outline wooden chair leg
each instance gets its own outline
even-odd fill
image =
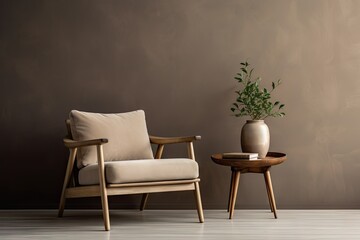
[[[63,214],[66,200],[64,196],[61,196],[59,207],[58,213],[58,217],[63,217]]]
[[[201,223],[205,222],[204,221],[204,219],[203,210],[201,197],[200,190],[199,182],[195,182],[194,185],[195,183],[195,192],[194,190],[196,200],[198,216],[200,224]]]
[[[230,204],[229,220],[230,219],[232,219],[236,202],[237,195],[239,183],[240,177],[240,171],[235,171],[233,186],[232,191],[233,192],[232,197]]]
[[[149,194],[148,193],[144,193],[142,196],[142,198],[140,207],[140,211],[143,211],[145,208],[148,198]]]
[[[270,194],[273,207],[273,209],[274,217],[277,218],[277,216],[276,209],[277,211],[275,199],[274,195],[273,190],[271,179],[270,172],[268,169],[265,173],[265,176],[268,183],[269,189]]]
[[[108,231],[110,230],[110,221],[109,214],[108,199],[106,189],[101,189],[101,195],[102,207],[104,223],[105,230]]]
[[[104,166],[103,149],[102,145],[98,145],[97,147],[97,151],[99,168],[99,173],[100,189],[102,205],[103,216],[105,229],[107,231],[111,230],[110,229],[110,221],[109,214],[108,199],[106,186],[105,175]]]
[[[274,209],[272,201],[271,194],[269,188],[269,184],[266,177],[265,172],[264,174],[265,184],[266,186],[267,194],[270,207],[272,213],[273,211],[274,213]]]
[[[66,171],[65,177],[62,190],[59,207],[58,216],[58,217],[62,217],[65,205],[66,200],[65,195],[66,188],[67,188],[70,181],[71,175],[72,175],[73,167],[74,164],[77,151],[77,148],[72,148],[74,149],[70,149],[70,153]]]
[[[59,207],[58,213],[58,217],[63,217],[63,214],[65,206],[66,199],[65,197],[65,193],[62,193],[61,196]]]
[[[230,210],[231,201],[233,193],[233,185],[235,172],[232,168],[231,171],[232,171],[231,175],[231,179],[230,183],[229,196],[228,203],[227,212],[231,211]]]

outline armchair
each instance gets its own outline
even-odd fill
[[[141,211],[145,209],[149,193],[177,191],[194,191],[199,221],[204,222],[199,183],[200,179],[197,165],[195,158],[193,142],[202,138],[199,136],[166,138],[162,137],[148,136],[146,127],[145,116],[143,110],[126,113],[114,114],[103,114],[82,112],[73,110],[70,114],[70,118],[66,121],[68,135],[63,142],[70,152],[60,202],[58,216],[62,218],[64,210],[66,198],[75,198],[100,196],[101,200],[105,230],[110,231],[110,222],[108,202],[109,195],[143,194],[140,206]],[[161,159],[165,144],[187,143],[188,158],[179,158]],[[150,144],[156,144],[157,148],[154,159]]]

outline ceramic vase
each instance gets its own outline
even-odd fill
[[[241,131],[241,147],[243,152],[252,153],[257,153],[259,154],[259,158],[264,158],[266,155],[269,149],[270,143],[270,134],[268,126],[265,124],[264,120],[247,120],[246,124],[243,127]]]

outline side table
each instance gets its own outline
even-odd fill
[[[264,176],[270,208],[273,213],[275,218],[277,218],[275,197],[274,196],[270,173],[271,166],[280,164],[286,160],[286,154],[282,153],[274,152],[268,152],[267,156],[264,158],[256,160],[232,159],[227,158],[223,158],[223,155],[221,153],[215,154],[211,156],[212,160],[217,164],[226,166],[230,166],[232,171],[230,187],[228,205],[229,219],[232,219],[234,211],[238,189],[240,177],[240,173],[262,173]]]

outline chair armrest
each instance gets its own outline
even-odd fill
[[[195,136],[177,137],[164,137],[150,136],[150,142],[154,144],[168,144],[181,143],[192,142],[196,140],[200,140],[201,138],[201,136]]]
[[[87,146],[102,145],[108,143],[108,139],[103,138],[99,139],[95,139],[82,141],[76,141],[71,139],[65,138],[64,137],[63,141],[66,147],[71,148],[83,147]]]

